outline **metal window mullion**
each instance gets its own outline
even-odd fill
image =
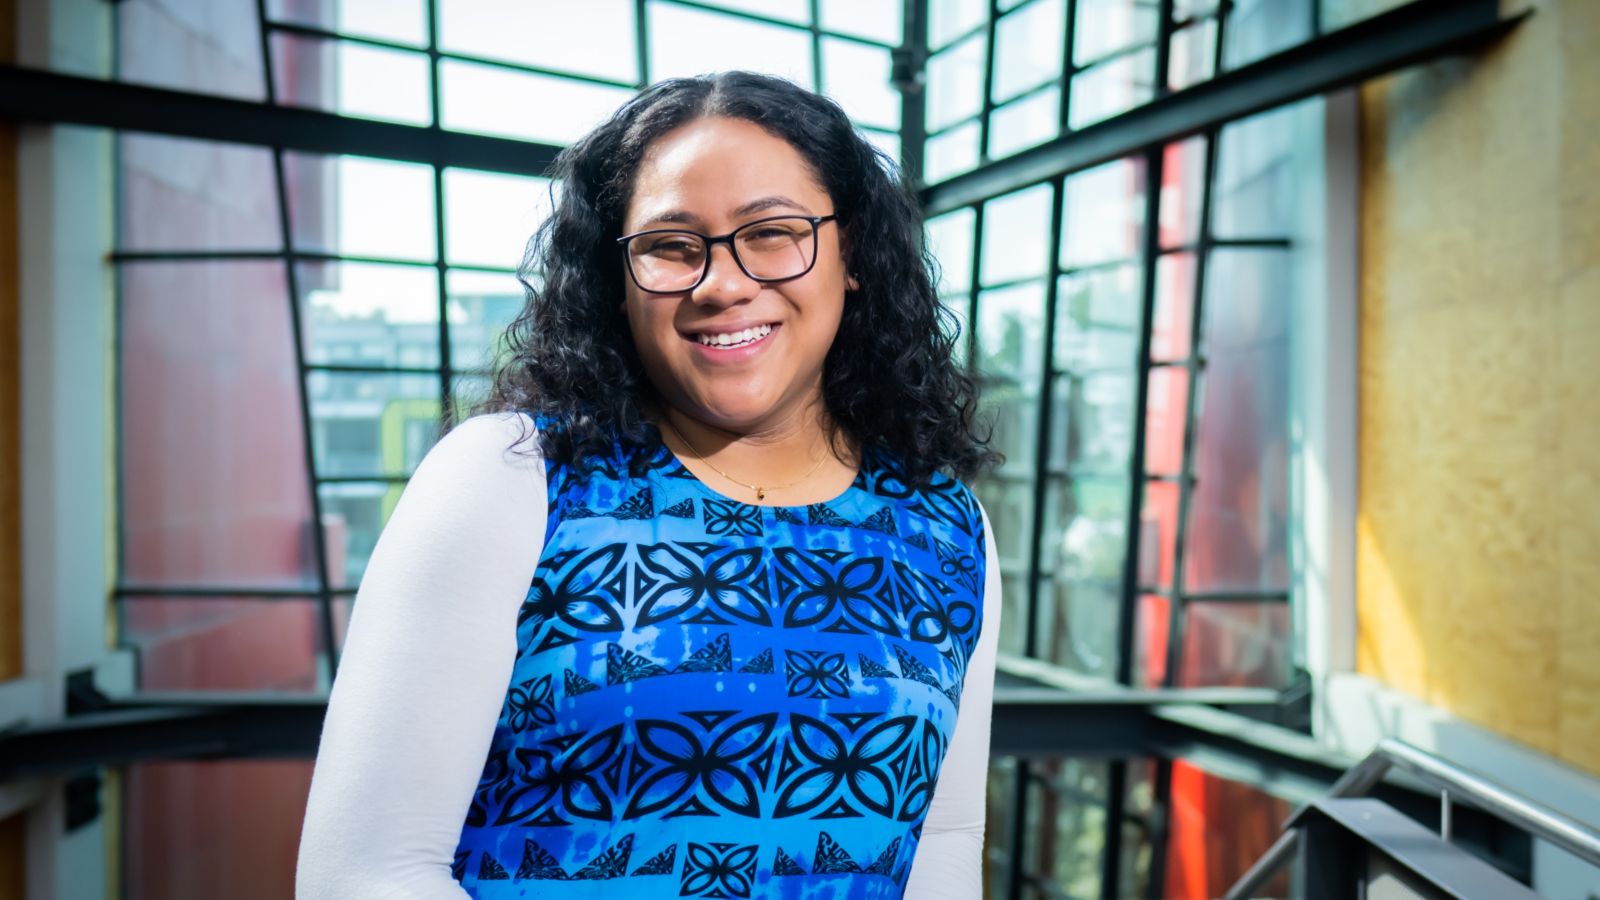
[[[1077,31],[1076,27],[1079,0],[1066,0],[1066,17],[1063,47],[1061,74],[1058,79],[1061,91],[1058,104],[1058,134],[1066,134],[1069,130],[1071,107],[1071,81],[1076,75],[1073,64],[1073,53]]]
[[[1214,16],[1216,24],[1215,44],[1213,50],[1211,77],[1215,78],[1224,71],[1225,51],[1225,42],[1227,38],[1227,27],[1233,11],[1234,0],[1219,0],[1219,4]]]
[[[1039,646],[1038,637],[1041,569],[1044,536],[1045,508],[1048,501],[1049,475],[1047,468],[1053,412],[1055,320],[1059,289],[1059,278],[1055,276],[1057,250],[1063,237],[1065,178],[1054,180],[1045,271],[1049,273],[1044,302],[1043,364],[1039,381],[1033,488],[1033,515],[1030,523],[1026,619],[1024,633],[1024,656],[1037,657]]]
[[[895,51],[897,86],[901,94],[901,116],[899,133],[901,145],[901,167],[908,183],[919,189],[924,186],[925,144],[929,137],[926,126],[926,72],[928,56],[927,21],[927,0],[902,0],[902,39],[900,48]]]
[[[437,328],[440,392],[439,428],[441,437],[446,429],[455,423],[455,411],[452,405],[452,361],[450,328],[448,312],[448,271],[446,256],[444,165],[436,161],[432,166],[435,234],[435,261],[438,324]],[[438,46],[438,0],[426,0],[428,37],[426,51],[429,57],[431,122],[429,127],[436,132],[442,130],[442,100],[440,86],[441,57]]]
[[[992,114],[995,107],[993,100],[993,88],[995,67],[996,23],[999,15],[998,0],[988,0],[988,18],[985,26],[986,30],[984,34],[985,54],[984,75],[980,115],[979,156],[980,164],[990,161],[989,144]]]
[[[1018,757],[1015,762],[1014,774],[1015,778],[1011,827],[1010,865],[1006,896],[1011,900],[1019,900],[1026,877],[1024,871],[1025,849],[1025,836],[1027,820],[1028,787],[1031,767],[1028,759]]]
[[[813,90],[820,93],[823,91],[823,80],[824,70],[822,54],[822,34],[820,30],[820,21],[821,15],[820,4],[821,0],[808,0],[808,8],[809,26],[807,30],[810,41],[810,60],[813,82]]]
[[[648,0],[635,0],[635,21],[636,59],[638,71],[638,86],[641,91],[651,83],[649,68],[649,55],[647,46],[648,36]]]
[[[292,258],[293,236],[287,196],[288,192],[285,153],[281,146],[272,146],[274,181],[289,308],[303,439],[303,451],[311,514],[311,541],[317,585],[320,627],[326,647],[329,683],[333,681],[338,669],[337,631],[332,610],[331,582],[320,492],[316,477],[314,424],[310,406],[308,376],[305,370],[304,325],[302,321],[297,267]],[[255,0],[267,102],[274,105],[277,101],[265,0]]]

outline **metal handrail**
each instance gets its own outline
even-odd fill
[[[1491,782],[1482,775],[1397,740],[1384,737],[1364,760],[1347,770],[1326,793],[1329,798],[1362,796],[1370,792],[1393,769],[1401,770],[1441,790],[1441,834],[1449,840],[1452,795],[1561,848],[1594,865],[1600,866],[1600,832]],[[1269,877],[1290,860],[1300,840],[1300,827],[1289,827],[1225,895],[1225,900],[1244,900],[1265,883]]]

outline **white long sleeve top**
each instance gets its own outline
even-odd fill
[[[375,547],[356,596],[336,680],[332,687],[306,808],[296,873],[298,900],[465,900],[469,895],[452,876],[451,864],[503,705],[517,652],[517,618],[542,552],[548,508],[544,463],[523,448],[509,450],[528,422],[517,413],[474,416],[453,429],[428,452],[410,480]],[[982,896],[981,868],[993,679],[1001,613],[999,566],[989,537],[981,630],[964,682],[958,715],[909,875],[905,896],[914,900],[976,900]]]

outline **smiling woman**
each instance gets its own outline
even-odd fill
[[[979,898],[989,720],[1000,608],[998,567],[985,513],[964,481],[994,457],[972,429],[974,387],[950,358],[957,334],[936,299],[916,206],[892,167],[832,102],[777,78],[737,72],[664,82],[646,90],[557,160],[562,197],[525,260],[530,293],[488,403],[442,439],[417,470],[380,539],[360,588],[315,770],[300,857],[299,896],[606,897]]]

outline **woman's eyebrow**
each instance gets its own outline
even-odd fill
[[[773,208],[787,207],[811,212],[810,208],[788,197],[781,195],[772,195],[752,200],[731,210],[731,218],[740,218]],[[680,209],[674,209],[655,214],[639,223],[641,228],[656,224],[680,224],[697,225],[702,224],[700,218],[693,213]]]

